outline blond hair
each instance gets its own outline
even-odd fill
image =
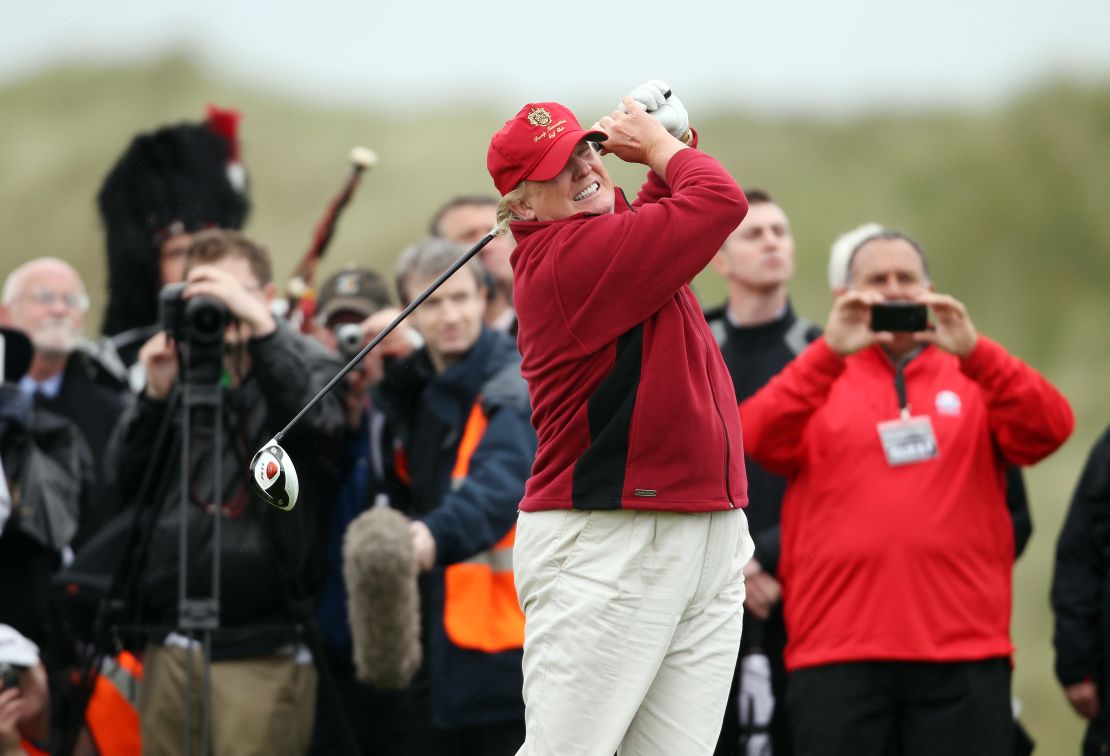
[[[513,221],[524,220],[511,211],[511,205],[522,201],[526,198],[528,181],[522,181],[512,190],[503,196],[497,205],[496,218],[496,229],[498,234],[510,234],[509,224]]]

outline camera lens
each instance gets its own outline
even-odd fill
[[[186,306],[185,318],[190,339],[194,343],[210,345],[222,342],[224,331],[229,320],[229,313],[222,303],[203,297],[198,297],[190,300]]]
[[[352,323],[340,325],[336,331],[337,345],[340,353],[349,358],[353,357],[362,348],[363,336],[361,328],[358,324]]]

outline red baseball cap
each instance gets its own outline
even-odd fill
[[[557,102],[528,103],[492,137],[487,155],[487,167],[496,187],[502,195],[509,193],[523,180],[544,181],[555,177],[565,166],[578,143],[583,139],[602,142],[608,137],[603,131],[583,129],[571,111]]]

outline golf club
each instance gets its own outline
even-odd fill
[[[312,407],[341,381],[361,360],[452,275],[460,269],[497,235],[497,230],[493,229],[448,268],[406,307],[373,339],[354,356],[347,365],[320,390],[292,420],[257,452],[252,459],[250,467],[251,482],[256,493],[273,506],[288,511],[295,506],[299,492],[299,482],[294,464],[290,456],[280,445],[281,440]]]
[[[601,153],[604,148],[604,143],[597,141],[590,141],[589,144],[596,152]],[[668,89],[663,92],[664,100],[668,100],[672,95],[672,89]],[[659,117],[654,115],[652,116],[657,118]],[[641,107],[645,107],[646,106],[641,105]]]

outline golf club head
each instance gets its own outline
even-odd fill
[[[251,463],[251,478],[254,489],[259,496],[275,507],[287,511],[295,506],[299,493],[299,483],[296,471],[291,458],[275,440],[271,438],[254,456]]]

